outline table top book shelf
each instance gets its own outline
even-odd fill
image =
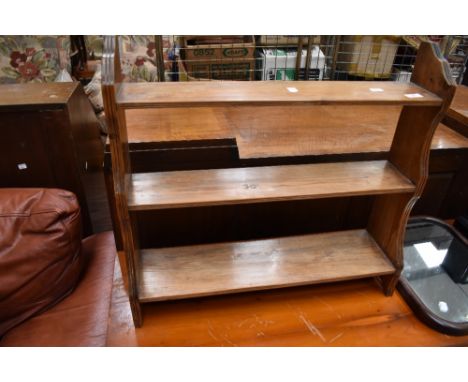
[[[331,282],[376,276],[385,294],[392,294],[402,268],[402,248],[405,226],[412,207],[422,192],[428,174],[428,155],[433,134],[453,98],[456,86],[451,79],[448,65],[434,44],[422,43],[410,83],[317,81],[147,83],[122,83],[118,45],[114,36],[104,39],[102,86],[105,107],[110,133],[110,144],[116,208],[128,272],[128,290],[135,326],[142,326],[141,303]],[[255,109],[279,106],[299,110],[310,105],[396,105],[402,108],[387,160],[300,164],[131,174],[125,110],[147,108],[168,108],[172,110],[206,107],[235,108],[240,116],[245,109],[255,119]],[[261,203],[274,203],[287,200],[315,199],[375,194],[371,213],[366,229],[362,229],[245,241],[210,243],[167,248],[139,248],[135,217],[140,211]],[[278,114],[278,123],[287,126],[288,114]]]

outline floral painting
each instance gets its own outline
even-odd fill
[[[11,83],[42,82],[53,82],[62,68],[69,69],[70,40],[68,36],[0,36],[0,84]]]

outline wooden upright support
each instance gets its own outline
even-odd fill
[[[125,122],[125,112],[117,103],[116,96],[120,89],[122,79],[118,43],[118,37],[110,36],[104,36],[104,52],[102,62],[102,90],[107,123],[109,132],[112,163],[115,199],[117,216],[121,229],[120,233],[126,261],[129,299],[135,326],[140,327],[142,322],[141,309],[138,296],[136,271],[139,269],[135,226],[130,217],[127,201],[127,193],[130,176],[130,163],[127,133]]]
[[[442,104],[437,106],[418,106],[408,105],[403,107],[397,126],[389,155],[389,160],[398,170],[415,184],[415,192],[411,194],[400,194],[376,196],[368,226],[368,230],[387,255],[397,270],[394,275],[381,278],[386,295],[392,294],[394,290],[403,266],[403,247],[404,235],[407,221],[412,208],[421,195],[428,176],[429,156],[430,146],[435,130],[449,107],[455,92],[456,85],[451,76],[449,65],[442,56],[437,45],[429,43],[422,43],[420,47],[411,79],[412,83],[416,84],[438,96],[443,100]],[[420,93],[409,93],[405,97],[420,98]]]

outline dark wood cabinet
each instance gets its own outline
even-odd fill
[[[103,149],[97,120],[90,104],[79,82],[71,83],[0,85],[0,187],[38,187],[61,188],[74,192],[78,197],[82,212],[83,232],[86,237],[94,231],[90,215],[90,202],[92,190],[92,182],[96,181],[96,172],[102,176]]]

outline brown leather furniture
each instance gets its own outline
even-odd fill
[[[81,224],[78,204],[75,196],[68,191],[53,189],[0,189],[0,336],[0,346],[105,346],[116,253],[112,231],[96,234],[81,241]]]

